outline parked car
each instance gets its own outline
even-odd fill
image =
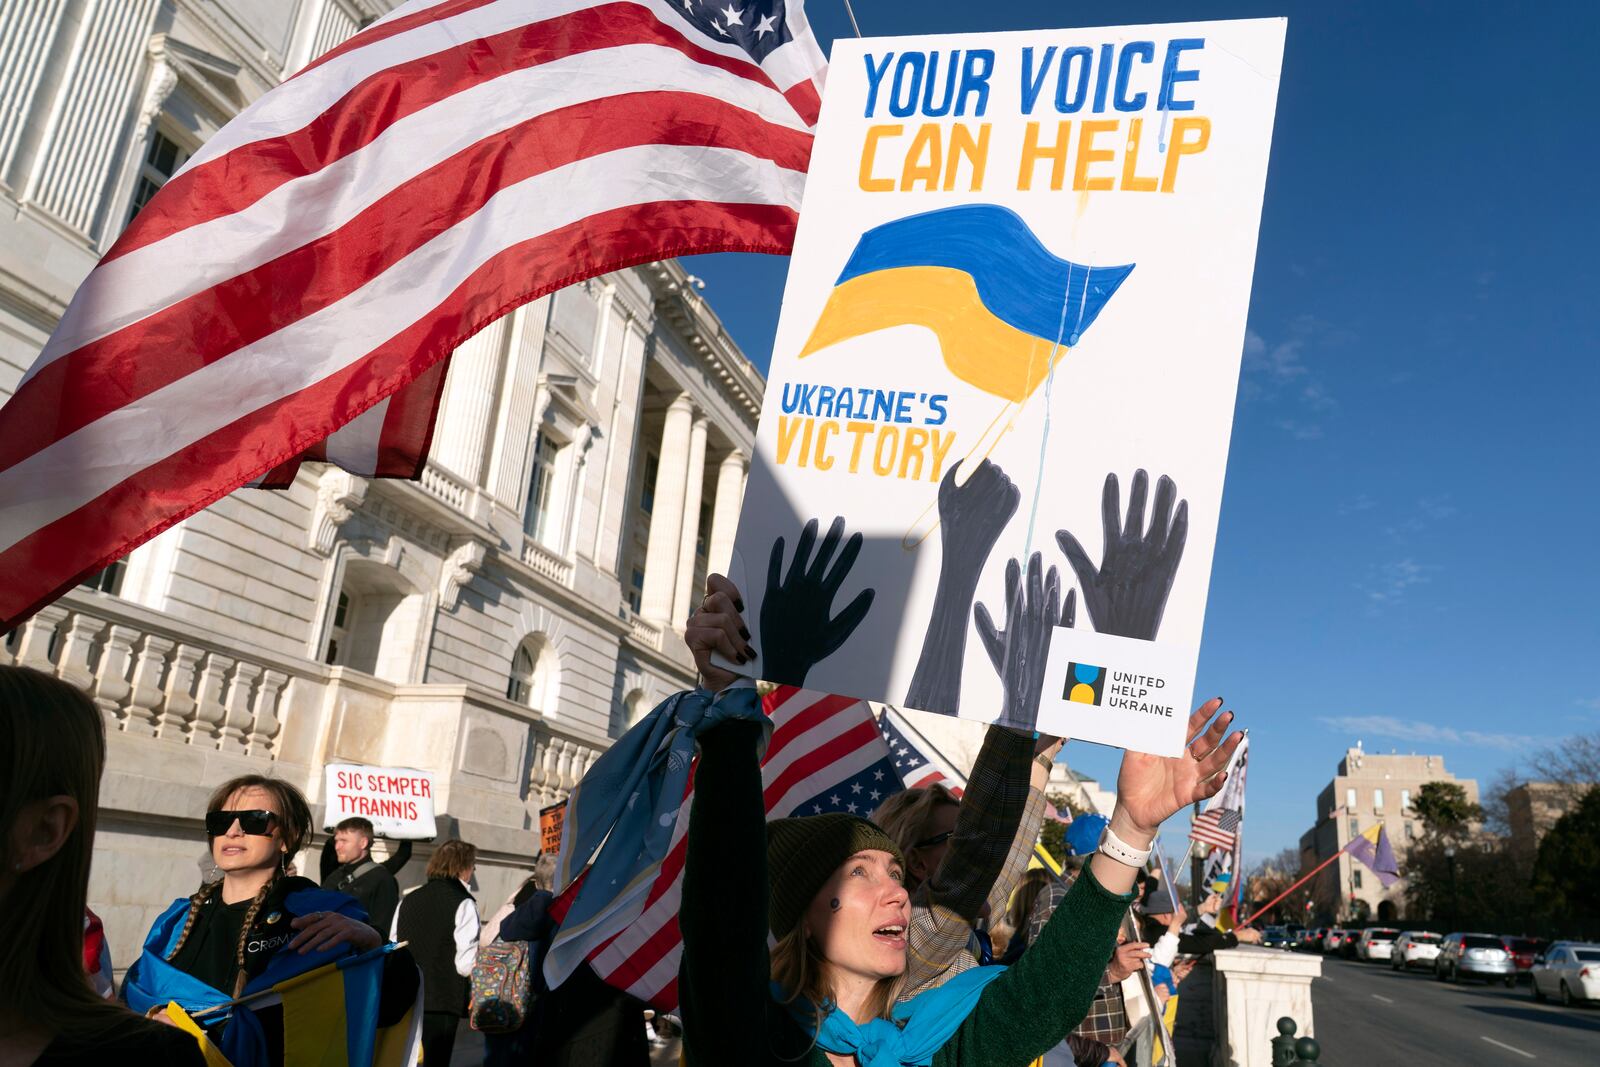
[[[1501,941],[1512,956],[1519,979],[1530,972],[1536,958],[1545,951],[1549,943],[1541,939],[1517,937],[1502,935]]]
[[[1276,948],[1283,948],[1288,946],[1288,935],[1284,926],[1272,925],[1264,928],[1260,943],[1263,947]]]
[[[1439,952],[1439,947],[1443,939],[1439,934],[1423,931],[1403,931],[1395,939],[1390,957],[1391,967],[1396,970],[1409,970],[1413,965],[1420,964],[1431,967]]]
[[[1307,931],[1301,946],[1310,951],[1321,952],[1322,944],[1328,932],[1327,928],[1317,928]]]
[[[1342,947],[1346,939],[1350,936],[1350,932],[1340,928],[1330,928],[1322,941],[1322,950],[1325,955],[1338,953]]]
[[[1434,962],[1436,978],[1459,983],[1463,976],[1482,978],[1487,981],[1498,979],[1509,987],[1515,983],[1516,975],[1514,962],[1498,937],[1486,934],[1468,933],[1452,933],[1444,939]]]
[[[1392,928],[1374,927],[1362,931],[1357,941],[1355,952],[1357,958],[1367,961],[1388,960],[1391,956],[1394,943],[1398,931]]]
[[[1558,996],[1565,1005],[1572,1005],[1580,1000],[1600,1000],[1600,943],[1557,941],[1535,960],[1529,972],[1535,999],[1543,1002],[1547,996]]]
[[[1298,924],[1289,924],[1286,928],[1286,947],[1293,949],[1302,947],[1307,933],[1306,928]]]

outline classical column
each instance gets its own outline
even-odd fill
[[[714,502],[713,516],[708,549],[708,573],[726,573],[730,563],[744,489],[748,459],[736,449],[724,458],[719,466]]]
[[[660,444],[641,601],[641,615],[650,622],[667,623],[671,617],[674,604],[676,570],[679,553],[685,489],[689,474],[688,455],[694,417],[693,403],[686,394],[680,394],[667,408]]]
[[[472,484],[481,485],[487,480],[484,469],[491,431],[491,421],[498,406],[498,388],[507,353],[511,316],[494,321],[455,350],[451,357],[432,453],[439,463]]]
[[[691,605],[698,603],[693,583],[696,571],[696,552],[704,478],[707,428],[707,419],[702,415],[695,419],[691,432],[683,517],[672,621],[679,627],[692,611]]]

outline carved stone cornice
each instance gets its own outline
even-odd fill
[[[332,553],[338,530],[364,502],[369,484],[367,480],[335,467],[331,466],[324,470],[318,484],[317,497],[308,532],[308,548],[325,557]]]

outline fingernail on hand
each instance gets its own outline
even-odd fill
[[[746,628],[741,626],[739,633],[742,638],[748,642],[751,638],[751,632]]]
[[[745,605],[741,598],[734,601],[734,606],[737,611],[742,613],[745,609]]]

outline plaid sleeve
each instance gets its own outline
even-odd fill
[[[968,778],[950,846],[936,873],[913,893],[907,972],[901,1000],[936,985],[977,964],[969,946],[973,924],[999,883],[1005,881],[1007,893],[1027,862],[1025,851],[1020,865],[1015,864],[1016,839],[1028,809],[1034,742],[1030,735],[996,725],[990,727]],[[1043,797],[1037,806],[1042,820]]]
[[[1056,907],[1067,897],[1068,889],[1065,883],[1052,879],[1036,898],[1029,915],[1027,935],[1027,945],[1035,943]]]

